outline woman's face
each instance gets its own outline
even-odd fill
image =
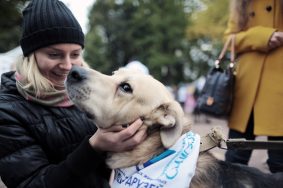
[[[55,88],[60,89],[64,88],[64,82],[69,72],[73,65],[82,65],[82,48],[80,45],[76,44],[54,44],[56,45],[51,45],[47,47],[42,48],[35,51],[35,57],[39,70],[43,76],[53,83]]]

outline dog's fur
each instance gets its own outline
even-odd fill
[[[133,150],[119,153],[110,153],[106,163],[113,169],[127,167],[143,163],[162,152],[167,148],[173,145],[180,136],[191,129],[190,123],[186,119],[182,109],[178,102],[177,103],[164,85],[151,76],[121,68],[110,76],[102,74],[92,69],[77,67],[74,66],[67,79],[66,84],[67,90],[70,98],[76,105],[87,113],[100,128],[107,128],[113,125],[127,125],[139,118],[143,119],[143,126],[147,126],[148,132],[147,139],[140,144]],[[196,171],[190,185],[191,188],[203,188],[224,187],[231,188],[254,187],[258,188],[265,187],[277,187],[283,184],[282,173],[275,174],[277,175],[263,173],[257,169],[243,165],[233,164],[219,160],[207,152],[199,154]]]

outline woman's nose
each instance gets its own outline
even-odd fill
[[[61,62],[59,66],[61,69],[70,70],[71,70],[72,66],[72,61],[69,57],[65,57],[62,61],[62,64]]]

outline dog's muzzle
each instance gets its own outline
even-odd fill
[[[84,68],[77,66],[73,66],[69,73],[67,77],[66,83],[68,84],[72,84],[80,82],[86,79],[87,77],[87,72]]]
[[[68,75],[66,80],[65,85],[69,98],[74,102],[78,104],[79,103],[85,100],[89,99],[90,94],[91,92],[91,88],[88,87],[88,85],[83,83],[84,80],[87,80],[87,75],[88,73],[86,69],[78,66],[73,66]]]

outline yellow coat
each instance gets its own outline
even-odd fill
[[[255,135],[283,136],[283,46],[271,51],[268,51],[268,41],[274,31],[283,31],[283,14],[279,0],[252,0],[248,8],[249,21],[247,23],[247,29],[243,31],[238,32],[234,17],[230,16],[228,27],[225,33],[227,35],[232,33],[236,33],[236,51],[238,55],[238,60],[235,91],[235,98],[232,112],[228,122],[230,128],[241,132],[245,131],[251,111],[254,110],[254,131]]]

